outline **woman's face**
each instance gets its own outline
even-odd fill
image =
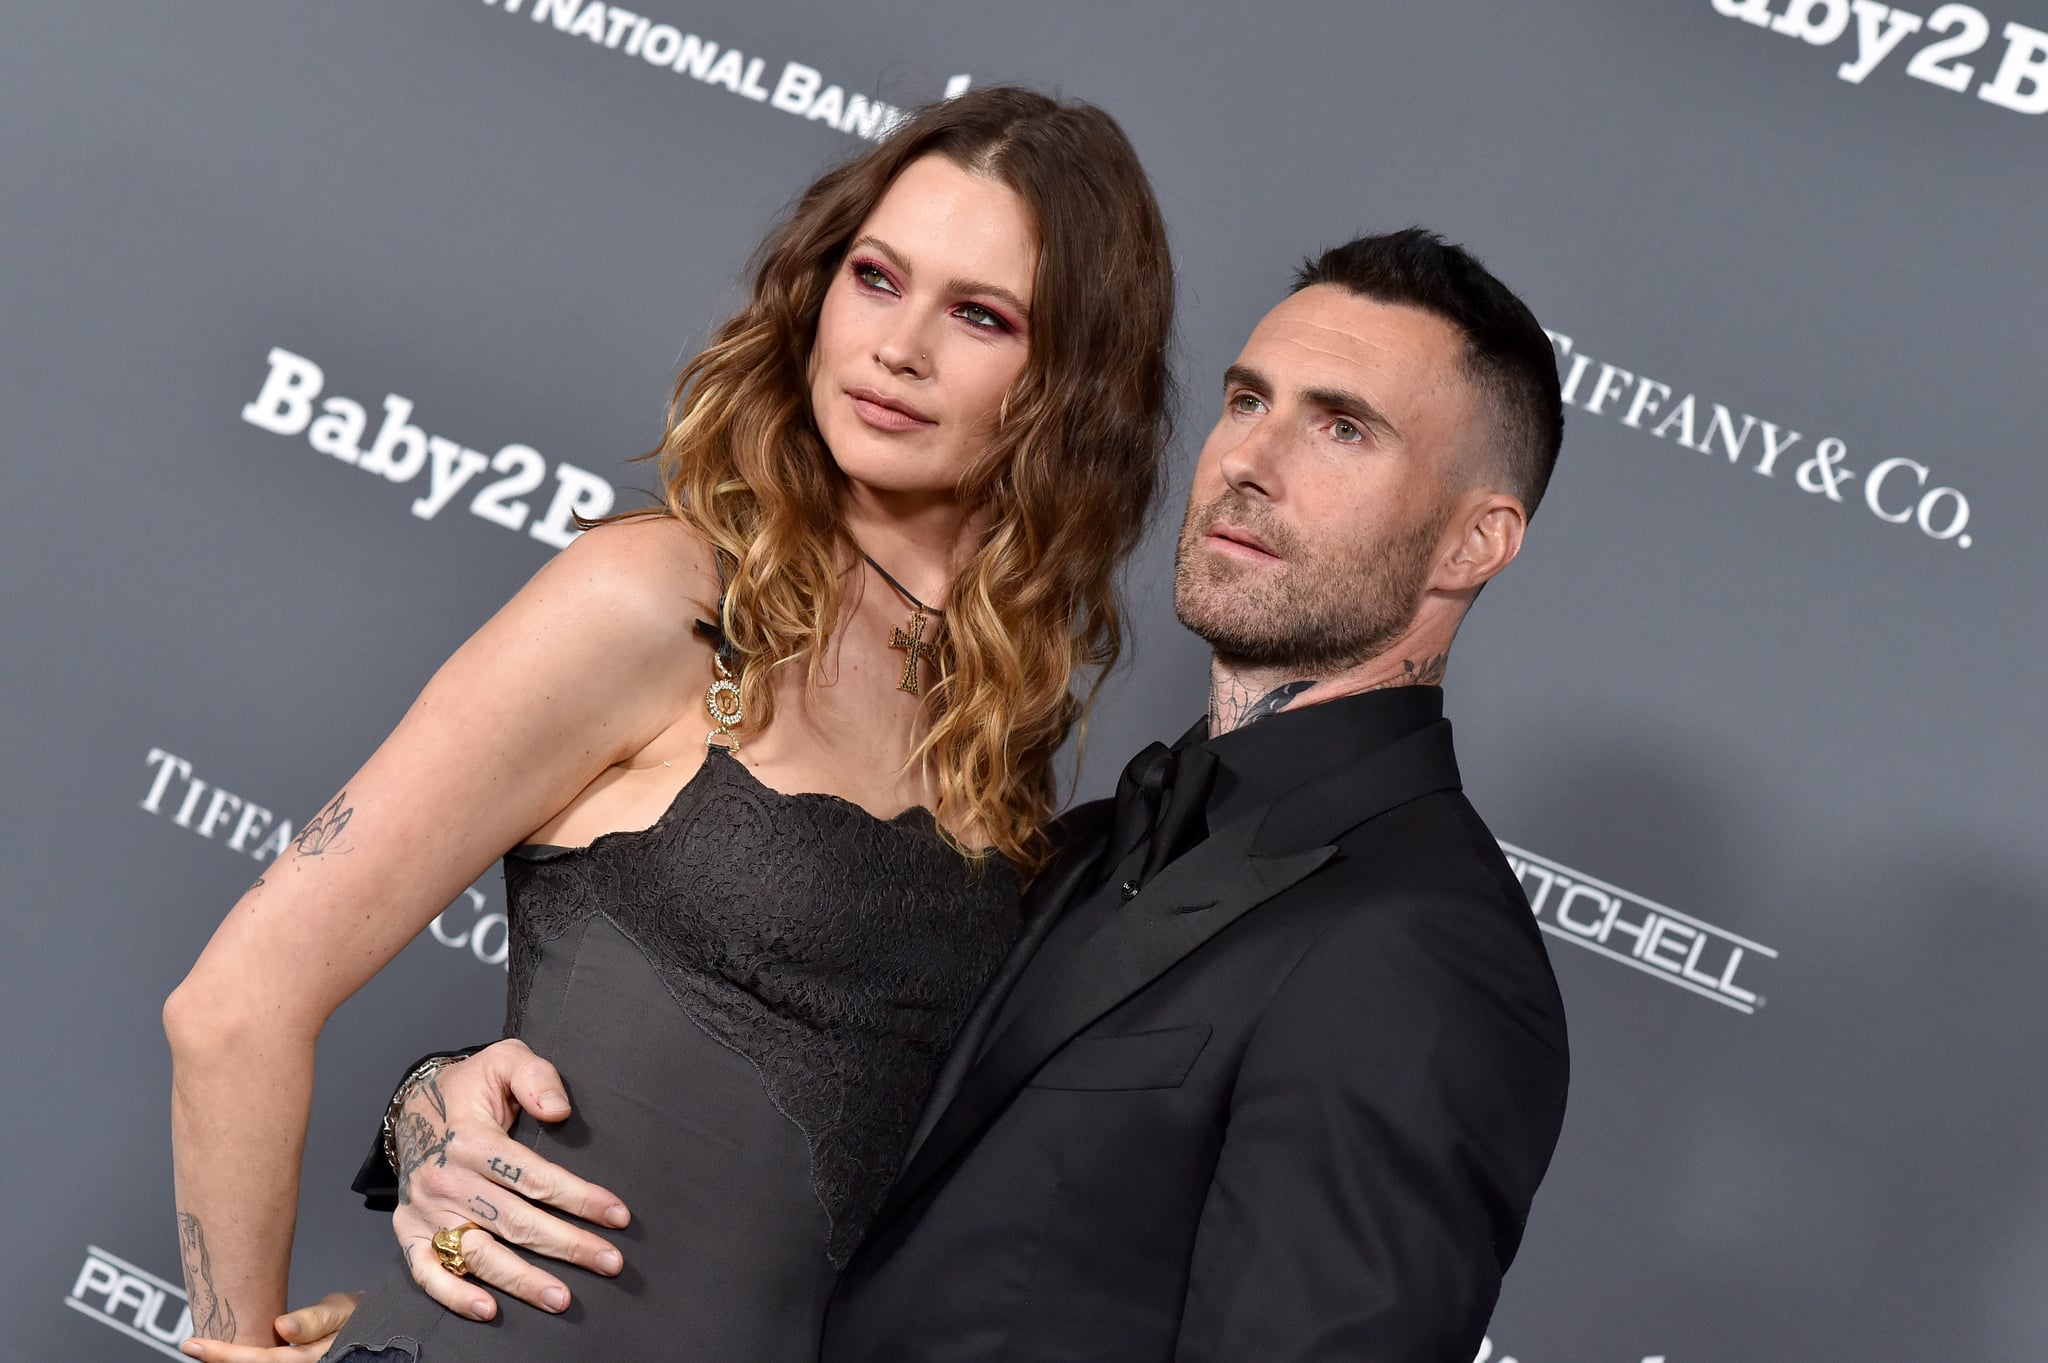
[[[900,172],[856,233],[822,306],[810,363],[811,404],[816,424],[838,467],[859,487],[877,494],[949,494],[991,436],[1001,402],[1025,364],[1038,239],[1031,215],[1019,195],[998,181],[968,172],[941,155],[926,155]]]

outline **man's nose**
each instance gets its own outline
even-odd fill
[[[1218,465],[1219,471],[1228,486],[1244,495],[1275,501],[1281,495],[1283,484],[1282,474],[1286,442],[1276,420],[1270,417],[1247,430],[1242,438],[1224,451]]]

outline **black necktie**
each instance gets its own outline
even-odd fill
[[[1215,770],[1215,759],[1203,745],[1191,743],[1177,750],[1155,742],[1140,752],[1125,769],[1118,787],[1113,845],[1119,862],[1150,836],[1138,882],[1142,884],[1207,834],[1205,807]]]
[[[1144,838],[1158,815],[1173,754],[1166,744],[1154,741],[1133,757],[1122,772],[1115,797],[1116,802],[1112,841],[1112,864],[1119,862]]]

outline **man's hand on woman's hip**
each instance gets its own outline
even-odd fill
[[[521,1109],[543,1122],[559,1122],[571,1115],[565,1087],[555,1067],[514,1038],[432,1072],[407,1094],[392,1128],[399,1192],[392,1225],[415,1282],[444,1307],[481,1321],[496,1315],[496,1300],[478,1284],[487,1284],[541,1309],[559,1313],[570,1303],[567,1286],[511,1250],[512,1245],[598,1273],[615,1276],[624,1266],[619,1250],[598,1235],[541,1209],[549,1206],[592,1224],[623,1228],[630,1216],[620,1198],[544,1159],[506,1134]],[[458,1237],[467,1278],[450,1271],[433,1243],[435,1233],[468,1223],[475,1227]]]
[[[506,1134],[521,1109],[546,1122],[559,1122],[571,1111],[557,1070],[518,1040],[505,1040],[467,1059],[434,1069],[407,1091],[390,1129],[399,1191],[392,1224],[415,1282],[444,1307],[481,1321],[496,1315],[496,1300],[472,1279],[495,1286],[536,1307],[560,1312],[569,1302],[566,1286],[507,1247],[509,1243],[607,1275],[622,1271],[620,1251],[600,1237],[540,1209],[546,1205],[593,1223],[623,1228],[630,1219],[624,1204],[611,1193],[539,1158]],[[195,1338],[184,1342],[183,1351],[203,1363],[287,1363],[322,1358],[353,1313],[361,1293],[333,1293],[316,1304],[277,1318],[274,1327],[286,1346],[258,1347]],[[435,1232],[467,1223],[475,1225],[458,1238],[467,1278],[451,1273],[433,1246]]]

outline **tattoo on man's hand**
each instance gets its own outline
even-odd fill
[[[304,826],[292,843],[302,857],[313,857],[333,852],[340,853],[348,849],[336,846],[354,813],[353,806],[343,807],[348,795],[345,790]]]
[[[469,1205],[474,1212],[485,1221],[496,1222],[499,1217],[499,1211],[494,1205],[480,1195],[476,1195],[471,1198]]]
[[[394,1131],[394,1143],[399,1157],[398,1180],[398,1200],[405,1205],[410,1203],[410,1177],[430,1160],[438,1167],[446,1167],[446,1150],[457,1134],[450,1128],[437,1131],[433,1122],[419,1112],[406,1111],[401,1114]]]
[[[517,1185],[523,1173],[523,1167],[510,1165],[507,1161],[493,1156],[488,1162],[488,1167],[508,1184]]]
[[[188,1294],[194,1335],[221,1341],[233,1341],[236,1329],[236,1315],[231,1306],[215,1287],[202,1222],[195,1216],[181,1211],[178,1216],[182,1265]]]
[[[445,1125],[447,1118],[447,1110],[444,1098],[439,1088],[437,1078],[430,1074],[421,1084],[418,1091],[432,1104],[438,1117]]]

